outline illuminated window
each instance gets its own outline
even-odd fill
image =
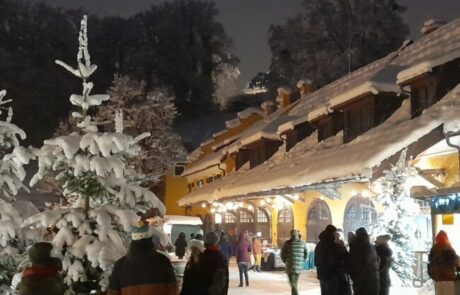
[[[214,215],[214,219],[216,224],[221,224],[222,222],[222,215],[219,213],[215,213]]]
[[[226,212],[224,215],[224,223],[228,224],[231,223],[229,224],[233,223],[236,223],[236,216],[233,214],[229,212]]]
[[[290,208],[286,207],[287,208],[282,209],[279,211],[278,222],[283,223],[292,223],[293,221],[292,211]]]
[[[251,213],[245,210],[240,210],[239,215],[240,224],[241,223],[252,223],[254,222],[253,217]]]
[[[377,215],[372,201],[367,198],[357,196],[350,199],[347,204],[345,211],[344,218],[344,232],[347,233],[352,231],[356,231],[358,228],[363,227],[368,228],[377,221]]]
[[[268,217],[264,210],[260,209],[258,209],[257,212],[257,222],[260,223],[268,223]]]

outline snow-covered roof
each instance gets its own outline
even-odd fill
[[[240,126],[242,120],[247,118],[254,114],[259,114],[262,118],[265,117],[264,111],[259,108],[251,107],[237,113],[237,118],[227,121],[226,120],[226,125],[227,129],[231,129]]]
[[[430,71],[435,67],[460,57],[460,17],[423,37],[402,50],[399,55],[394,61],[395,64],[408,68],[399,73],[397,77],[398,83],[403,83],[417,76]]]
[[[250,127],[241,133],[236,141],[229,146],[229,152],[233,153],[239,150],[243,146],[254,142],[263,138],[268,139],[277,140],[281,140],[277,132],[279,126],[285,123],[292,118],[286,116],[287,112],[299,102],[297,101],[285,107],[279,109],[273,113],[267,116],[262,120],[255,123]]]
[[[184,176],[189,175],[205,169],[214,166],[216,166],[221,163],[222,159],[224,158],[226,154],[226,150],[220,150],[215,152],[214,152],[198,160],[194,163],[189,168],[185,169],[181,176]],[[222,163],[222,165],[222,170],[224,167]]]
[[[358,69],[351,73],[307,95],[302,96],[299,104],[290,111],[289,115],[296,116],[304,116],[309,120],[313,120],[325,114],[331,112],[331,108],[354,98],[370,93],[377,94],[381,92],[386,92],[399,93],[401,91],[395,82],[395,76],[403,69],[399,66],[389,64],[396,56],[398,52],[393,52],[385,57]]]
[[[401,107],[388,119],[380,125],[372,129],[348,143],[342,144],[340,132],[336,137],[319,144],[315,143],[315,134],[298,143],[293,149],[288,152],[281,151],[265,163],[249,171],[239,171],[194,191],[180,200],[178,204],[182,206],[203,201],[209,202],[225,198],[275,190],[280,189],[302,187],[332,181],[368,178],[372,176],[373,169],[379,166],[384,161],[444,124],[448,124],[457,120],[460,109],[460,84],[436,104],[425,110],[421,116],[411,119],[409,101],[405,100]]]

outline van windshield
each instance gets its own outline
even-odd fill
[[[173,244],[174,244],[178,237],[181,232],[185,233],[186,238],[187,242],[190,240],[190,236],[193,232],[193,234],[197,234],[201,229],[201,225],[196,225],[178,224],[174,224],[171,228],[171,240]]]

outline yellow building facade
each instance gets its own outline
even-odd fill
[[[167,174],[165,202],[168,214],[195,215],[202,217],[207,230],[221,229],[236,234],[243,231],[262,232],[264,238],[273,244],[280,244],[289,237],[289,230],[298,229],[305,241],[316,243],[320,232],[328,224],[333,224],[346,233],[374,223],[381,208],[375,198],[379,194],[378,181],[398,160],[402,153],[407,154],[408,164],[419,171],[408,183],[412,195],[422,207],[419,222],[426,238],[442,228],[442,219],[430,213],[430,198],[445,189],[460,191],[459,176],[459,154],[455,144],[460,145],[460,133],[451,138],[446,127],[456,118],[449,109],[456,100],[460,100],[460,74],[458,70],[460,58],[442,59],[446,53],[430,46],[442,41],[445,35],[460,25],[459,19],[412,44],[406,44],[400,50],[361,68],[315,91],[308,80],[299,81],[297,91],[301,99],[295,100],[289,88],[280,88],[276,100],[278,106],[269,103],[239,113],[235,120],[227,122],[227,128],[202,144],[191,156],[182,175]],[[429,71],[423,72],[419,65],[435,59],[441,61]],[[453,146],[446,143],[448,138],[453,140]]]

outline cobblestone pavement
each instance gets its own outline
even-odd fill
[[[230,266],[230,284],[229,295],[269,295],[273,294],[290,295],[290,289],[287,277],[284,272],[280,271],[264,272],[259,273],[251,271],[249,273],[250,287],[238,287],[239,283],[239,276],[236,264],[233,262]],[[319,283],[316,277],[316,271],[304,271],[299,280],[299,295],[320,295]],[[434,291],[421,289],[409,288],[394,288],[390,291],[390,295],[430,295],[434,294]]]

